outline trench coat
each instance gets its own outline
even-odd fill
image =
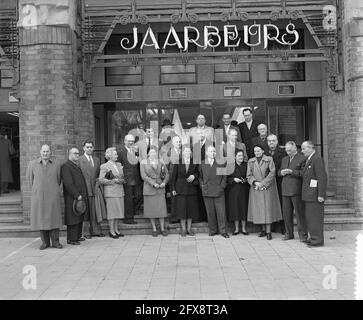
[[[84,200],[88,199],[87,188],[86,183],[84,177],[80,168],[76,164],[69,160],[67,160],[61,167],[61,175],[63,183],[63,187],[65,206],[65,225],[75,225],[83,222],[85,214],[87,216],[89,209],[88,205],[88,201],[86,201],[87,208],[86,213],[80,216],[76,216],[73,211],[73,201],[81,195]]]
[[[280,205],[275,176],[275,171],[276,171],[273,159],[269,156],[263,155],[260,163],[260,165],[255,157],[248,161],[247,172],[247,180],[251,186],[249,196],[248,211],[248,215],[247,219],[255,224],[269,224],[277,221],[282,220],[281,206]],[[253,185],[254,181],[261,182],[266,189],[262,191],[258,190],[255,190]]]
[[[10,156],[14,153],[14,149],[12,144],[10,140],[6,139],[2,136],[0,136],[0,182],[3,183],[12,183],[13,181],[12,168]]]
[[[41,158],[31,161],[28,166],[26,175],[31,187],[31,226],[32,230],[49,230],[61,228],[62,222],[61,197],[61,190],[60,186],[61,182],[60,171],[60,163],[55,160],[50,160],[45,167],[42,163]]]

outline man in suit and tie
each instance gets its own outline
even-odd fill
[[[269,147],[267,143],[267,125],[265,124],[260,124],[257,126],[258,134],[260,134],[256,137],[252,138],[252,144],[251,142],[252,148],[257,145],[261,146],[263,148],[265,155],[268,155],[269,151]]]
[[[98,178],[100,169],[100,160],[96,157],[93,156],[94,146],[93,141],[89,140],[85,140],[83,147],[84,153],[79,159],[79,165],[85,179],[87,188],[89,209],[89,216],[84,216],[83,231],[84,237],[91,240],[92,236],[101,237],[106,236],[102,233],[101,228],[97,220],[95,204],[95,191],[96,179]]]
[[[245,121],[239,124],[239,130],[241,135],[242,141],[246,146],[248,158],[250,158],[254,157],[252,145],[252,138],[257,137],[258,135],[257,127],[259,123],[254,120],[253,119],[253,113],[251,108],[246,108],[242,111]]]
[[[196,164],[200,164],[205,161],[206,155],[206,148],[211,145],[213,145],[212,141],[206,138],[206,135],[204,130],[202,129],[198,129],[196,133],[196,134],[199,139],[193,146],[193,163]]]
[[[306,161],[306,157],[297,151],[297,147],[294,141],[288,141],[285,146],[285,148],[287,155],[282,160],[280,169],[277,171],[278,175],[282,180],[282,209],[285,227],[286,231],[283,240],[289,240],[294,238],[293,219],[293,213],[295,210],[298,234],[301,242],[307,242],[307,229],[304,208],[304,204],[301,198],[302,180],[302,170]]]
[[[125,202],[125,218],[124,223],[129,224],[137,224],[134,218],[141,206],[143,197],[142,189],[143,187],[143,182],[141,178],[139,164],[138,150],[135,149],[135,138],[132,134],[127,134],[124,139],[124,143],[117,151],[119,160],[123,167],[123,171],[125,180],[124,188],[125,196],[124,200]]]
[[[206,119],[204,115],[203,114],[199,114],[196,119],[197,126],[190,128],[188,135],[190,140],[189,140],[191,145],[194,145],[198,140],[199,142],[199,138],[198,134],[199,130],[203,130],[205,136],[207,140],[214,141],[214,130],[213,128],[206,125]]]
[[[139,152],[140,162],[145,159],[147,159],[147,155],[150,148],[152,146],[156,147],[159,153],[159,146],[160,146],[158,138],[155,136],[153,128],[147,128],[145,132],[145,135],[143,140],[138,140],[137,145],[138,150]]]
[[[226,228],[226,222],[225,199],[224,190],[227,183],[227,177],[223,174],[226,169],[216,163],[216,150],[214,146],[209,146],[206,153],[207,157],[206,161],[200,164],[199,175],[199,181],[208,217],[209,235],[213,236],[219,233],[225,238],[229,238]]]
[[[325,168],[324,161],[316,152],[314,144],[310,141],[305,141],[302,145],[302,152],[307,158],[302,174],[303,181],[302,186],[302,199],[305,203],[305,213],[307,225],[307,229],[310,235],[310,240],[306,243],[310,247],[324,246],[324,237],[323,233],[324,229],[324,203],[326,195],[327,183],[327,174]]]
[[[240,131],[238,127],[232,125],[231,122],[231,117],[229,113],[224,113],[222,117],[223,124],[223,136],[222,140],[225,144],[226,143],[228,139],[229,131],[233,129],[237,132],[237,140],[238,142],[242,142]],[[218,130],[215,130],[215,136],[218,132]]]

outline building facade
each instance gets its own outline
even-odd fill
[[[29,220],[30,196],[25,174],[28,162],[36,157],[42,144],[50,143],[54,156],[65,160],[69,148],[75,146],[81,148],[83,141],[90,137],[96,141],[96,148],[100,156],[107,147],[120,143],[129,130],[151,126],[160,131],[163,120],[177,121],[186,130],[195,125],[195,116],[200,113],[206,116],[207,124],[218,129],[224,112],[229,112],[237,122],[242,121],[243,107],[252,107],[256,118],[268,125],[269,132],[277,135],[281,144],[293,139],[299,145],[306,139],[312,140],[324,158],[329,174],[329,191],[336,199],[347,199],[358,216],[363,214],[363,6],[359,0],[300,1],[294,0],[257,1],[239,0],[178,0],[166,1],[128,0],[83,1],[20,0],[3,2],[0,7],[1,26],[7,26],[8,38],[0,38],[1,57],[0,120],[6,122],[5,114],[11,113],[18,114],[21,195],[25,221]]]

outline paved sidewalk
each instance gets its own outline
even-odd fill
[[[310,248],[296,240],[282,242],[280,234],[273,234],[273,241],[268,241],[264,238],[258,238],[256,234],[232,236],[229,240],[219,236],[210,237],[206,234],[198,234],[194,237],[181,238],[178,234],[154,238],[149,235],[129,236],[116,240],[109,238],[96,238],[82,242],[80,246],[65,245],[62,250],[49,248],[43,251],[39,251],[40,239],[0,239],[0,299],[244,299],[354,299],[356,237],[360,233],[356,231],[341,231],[335,233],[336,239],[330,239],[332,232],[325,232],[326,247]],[[30,276],[23,273],[23,268],[30,265],[36,268],[36,289],[24,290],[23,279]],[[336,289],[324,289],[323,283],[335,284],[325,277],[335,275],[330,266],[337,270]]]

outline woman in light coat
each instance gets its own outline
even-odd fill
[[[125,236],[119,232],[118,227],[118,220],[124,218],[124,191],[123,184],[125,182],[122,165],[118,162],[116,162],[118,157],[117,153],[116,148],[112,147],[107,149],[105,153],[105,158],[109,161],[100,167],[99,183],[104,185],[104,195],[106,203],[107,213],[107,217],[109,224],[110,231],[109,234],[110,237],[116,239]],[[111,171],[114,177],[111,179],[106,178],[106,175]]]
[[[259,235],[260,237],[267,236],[267,240],[272,240],[271,231],[271,223],[281,220],[282,218],[281,208],[279,200],[275,176],[275,166],[272,157],[264,155],[264,151],[262,146],[257,145],[253,147],[255,156],[248,161],[247,172],[247,180],[251,186],[250,190],[248,208],[248,220],[256,224],[262,224],[262,230]]]
[[[162,160],[158,158],[158,153],[156,148],[152,146],[149,151],[147,159],[142,160],[140,167],[141,176],[144,181],[143,189],[144,201],[144,218],[150,218],[152,226],[152,234],[155,238],[158,234],[156,228],[155,219],[159,217],[161,233],[164,237],[168,235],[164,227],[164,218],[167,217],[167,212],[165,194],[165,187],[169,179],[169,174],[166,165]]]

